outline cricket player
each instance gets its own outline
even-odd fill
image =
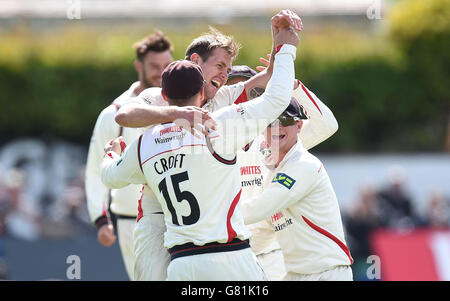
[[[236,163],[236,151],[258,135],[261,129],[257,123],[265,127],[287,106],[291,97],[294,78],[294,64],[298,36],[290,26],[279,30],[274,29],[274,45],[278,45],[275,60],[273,74],[266,91],[260,98],[242,104],[229,106],[212,114],[217,123],[217,137],[192,135],[191,132],[172,123],[157,126],[147,131],[119,157],[115,152],[108,152],[103,165],[102,180],[109,185],[123,186],[132,181],[146,181],[151,188],[155,192],[164,212],[167,229],[164,240],[171,256],[171,262],[168,268],[168,280],[264,280],[265,276],[248,244],[250,233],[244,226],[239,204],[241,189],[239,169]],[[191,105],[200,106],[204,95],[204,79],[200,66],[188,61],[179,61],[170,65],[163,74],[162,90],[170,105]],[[242,131],[228,130],[224,123],[229,119]],[[119,138],[113,144],[118,145]]]
[[[293,99],[300,104],[302,111],[309,111],[308,120],[304,120],[303,130],[298,134],[299,138],[303,141],[307,149],[311,148],[325,140],[337,131],[338,127],[337,121],[329,108],[313,93],[306,88],[298,79],[293,94]],[[257,255],[258,260],[262,266],[269,280],[276,281],[284,279],[286,273],[283,255],[275,236],[275,232],[269,219],[252,224],[247,225],[253,234],[250,241],[253,252]],[[245,201],[263,192],[263,186],[265,177],[268,171],[264,163],[264,157],[263,153],[267,151],[265,140],[261,134],[244,149],[238,152],[238,164],[240,168],[242,187],[241,199]],[[250,79],[257,72],[247,66],[233,66],[227,84],[233,84]],[[268,66],[269,61],[261,59],[261,62]]]
[[[266,137],[270,152],[266,159],[266,165],[269,171],[266,178],[264,191],[259,195],[243,202],[243,208],[245,223],[250,224],[270,218],[278,241],[283,253],[287,273],[283,280],[352,280],[352,272],[350,266],[353,262],[350,252],[345,242],[344,233],[338,202],[332,185],[324,167],[320,160],[308,152],[298,136],[301,132],[306,115],[296,100],[291,100],[290,104],[280,117],[267,127]]]
[[[110,203],[110,209],[117,219],[117,231],[121,252],[129,279],[134,279],[134,260],[133,233],[137,212],[138,201],[140,197],[141,186],[131,185],[122,189],[111,190],[101,183],[100,167],[104,154],[104,147],[107,142],[121,135],[126,143],[130,143],[136,139],[142,134],[142,130],[122,127],[117,124],[114,119],[117,110],[137,97],[143,90],[153,86],[157,87],[161,85],[161,74],[165,67],[172,62],[172,46],[170,42],[161,32],[158,31],[133,45],[136,52],[135,68],[140,80],[132,84],[130,88],[121,95],[109,106],[100,113],[96,122],[90,144],[87,161],[85,186],[89,213],[92,221],[98,229],[98,240],[102,245],[109,247],[115,242],[116,238],[114,227],[108,212]]]
[[[246,101],[251,97],[255,97],[266,84],[271,74],[269,67],[267,71],[258,73],[258,78],[230,87],[223,86],[231,67],[231,63],[238,54],[239,47],[232,38],[212,29],[210,33],[196,38],[188,47],[186,53],[186,59],[190,59],[200,65],[206,79],[205,96],[203,108],[169,106],[166,100],[161,96],[161,89],[151,88],[144,91],[139,95],[139,103],[131,103],[121,107],[117,114],[115,119],[120,125],[130,127],[146,127],[158,123],[171,122],[175,120],[187,120],[195,127],[194,121],[199,119],[203,122],[210,120],[208,113],[234,103],[238,104]],[[145,185],[139,203],[139,213],[134,235],[136,263],[135,268],[135,280],[165,280],[167,267],[170,261],[167,251],[163,247],[163,233],[166,231],[161,208],[150,188]],[[299,30],[302,26],[300,18],[293,12],[284,10],[273,17],[271,21],[273,27],[280,27],[290,25]]]
[[[220,89],[216,92],[214,84],[222,86],[224,82],[223,78],[227,76],[232,60],[237,56],[239,47],[232,38],[224,35],[213,29],[210,34],[203,35],[193,41],[186,51],[188,56],[197,62],[204,72],[212,75],[208,90],[205,86],[205,96],[209,90],[209,95],[212,99],[205,103],[205,108],[169,106],[168,102],[163,98],[161,88],[150,88],[145,90],[140,94],[136,103],[130,103],[122,107],[116,115],[116,121],[122,122],[122,126],[145,127],[158,123],[163,123],[176,120],[195,120],[198,113],[206,120],[210,120],[209,115],[205,114],[206,110],[212,111],[247,98],[243,84],[229,89]],[[136,258],[135,269],[135,280],[146,281],[160,281],[167,279],[167,268],[170,262],[170,256],[163,244],[163,236],[166,230],[162,208],[153,192],[148,185],[144,185],[142,196],[138,204],[138,217],[134,232],[135,254]],[[157,119],[148,118],[149,111],[152,117],[152,113],[162,113]]]

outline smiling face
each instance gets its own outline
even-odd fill
[[[297,143],[298,137],[298,133],[300,132],[303,122],[299,121],[292,125],[284,127],[277,119],[274,126],[270,126],[265,130],[266,141],[270,147],[271,153],[277,156],[276,158],[272,158],[276,161],[272,163],[278,164],[295,144]]]
[[[204,62],[197,54],[193,54],[191,60],[195,61],[199,64],[202,69],[204,77],[206,82],[205,87],[205,100],[212,99],[220,88],[225,85],[228,77],[229,72],[231,71],[232,57],[225,49],[221,48],[215,48],[210,55]]]

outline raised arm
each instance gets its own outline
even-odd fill
[[[279,116],[288,105],[291,97],[295,75],[293,62],[296,56],[296,46],[299,41],[298,36],[292,28],[284,28],[274,35],[274,40],[277,44],[282,46],[277,48],[277,53],[275,57],[273,74],[263,95],[249,102],[233,105],[222,109],[212,114],[214,119],[218,121],[219,134],[223,137],[215,141],[216,151],[221,154],[232,154],[252,140],[267,127],[267,125]]]
[[[272,48],[272,52],[269,58],[269,62],[267,67],[259,73],[251,78],[245,82],[245,90],[247,95],[247,99],[252,99],[261,95],[264,91],[272,75],[273,71],[274,57],[280,44],[277,44],[273,35],[274,44]],[[301,19],[293,12],[289,10],[283,10],[271,19],[272,35],[278,34],[281,29],[291,26],[295,30],[300,31],[303,29],[303,25]],[[298,84],[294,83],[294,88],[296,88]]]
[[[314,93],[310,91],[298,80],[298,87],[293,91],[293,96],[303,108],[309,119],[304,121],[304,124],[300,132],[299,136],[305,148],[309,149],[319,144],[327,139],[335,133],[338,129],[338,123],[332,112]]]

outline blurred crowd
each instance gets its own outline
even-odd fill
[[[40,204],[41,208],[36,208],[32,203],[28,201],[29,197],[26,192],[27,179],[27,175],[21,168],[14,168],[1,173],[0,182],[0,279],[8,279],[8,268],[6,258],[7,253],[12,251],[5,248],[5,237],[30,241],[35,241],[44,238],[52,239],[65,238],[72,238],[78,235],[85,234],[89,231],[93,231],[89,218],[86,204],[84,188],[83,170],[75,177],[68,182],[66,187],[60,197],[52,202],[46,203],[47,200],[41,200]]]
[[[448,228],[450,225],[450,198],[437,190],[430,192],[426,201],[424,212],[418,212],[415,200],[409,193],[407,189],[407,175],[403,169],[399,166],[394,166],[388,172],[386,186],[377,187],[372,184],[366,184],[361,187],[356,201],[352,207],[342,214],[346,232],[346,239],[349,245],[354,261],[353,269],[355,280],[366,280],[367,258],[374,253],[371,244],[371,234],[376,230],[382,228],[389,228],[404,232],[411,231],[418,228]]]
[[[342,212],[342,216],[346,231],[346,239],[351,251],[354,262],[353,267],[355,280],[367,280],[365,274],[367,267],[366,260],[370,255],[374,254],[370,244],[371,233],[380,228],[390,228],[406,231],[424,227],[445,228],[450,227],[450,198],[438,191],[431,191],[425,205],[426,210],[418,211],[415,201],[408,191],[407,186],[407,175],[403,169],[396,167],[388,172],[387,185],[378,187],[372,184],[366,184],[361,187],[357,198],[350,207]],[[6,279],[7,270],[4,239],[5,235],[18,239],[33,240],[45,238],[71,238],[94,231],[89,219],[84,188],[84,167],[69,180],[60,197],[52,202],[41,200],[41,206],[39,211],[29,202],[25,187],[27,186],[27,173],[20,165],[1,173],[0,182],[0,279]]]

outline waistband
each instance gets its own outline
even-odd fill
[[[200,246],[195,245],[192,243],[187,243],[169,248],[168,251],[172,260],[181,257],[209,253],[226,252],[239,250],[244,249],[250,247],[249,240],[241,240],[235,237],[231,242],[225,243],[213,242]]]
[[[132,216],[122,215],[115,214],[117,218],[122,219],[134,219],[138,218],[136,216]]]

